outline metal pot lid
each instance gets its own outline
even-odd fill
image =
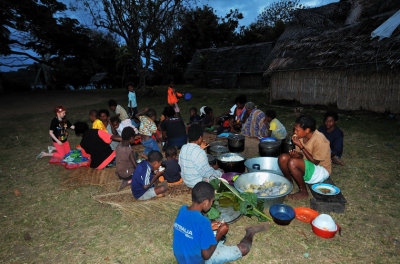
[[[215,152],[225,152],[225,153],[229,151],[228,147],[220,145],[216,145],[211,147],[210,146],[210,151]]]
[[[272,148],[277,147],[281,145],[281,142],[279,141],[263,141],[265,142],[261,142],[260,141],[259,146],[266,148]]]

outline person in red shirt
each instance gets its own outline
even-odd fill
[[[178,113],[180,112],[180,110],[177,103],[179,101],[177,97],[182,97],[183,95],[183,94],[176,92],[175,87],[174,89],[174,84],[172,81],[168,87],[168,96],[167,101],[168,99],[168,104],[174,107],[175,112]]]

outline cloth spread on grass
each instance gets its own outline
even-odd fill
[[[81,150],[79,148],[75,150],[72,150],[68,153],[65,155],[63,160],[60,160],[55,158],[51,158],[49,162],[49,163],[62,165],[67,169],[74,169],[80,167],[89,167],[90,165],[90,160],[88,157],[84,157],[82,154]]]

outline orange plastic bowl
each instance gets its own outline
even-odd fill
[[[311,223],[319,214],[318,212],[309,208],[303,207],[298,207],[294,209],[295,211],[295,217],[299,220],[306,223]]]
[[[337,229],[336,231],[329,231],[321,229],[316,227],[311,223],[313,232],[317,235],[323,238],[333,238],[335,235],[340,229],[340,228],[336,223]]]

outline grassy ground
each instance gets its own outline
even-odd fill
[[[64,176],[69,172],[62,167],[48,164],[46,159],[36,161],[34,156],[49,145],[48,127],[52,117],[51,108],[58,104],[64,104],[68,109],[68,117],[71,121],[86,120],[89,109],[106,107],[107,98],[115,98],[125,105],[126,97],[124,90],[102,92],[67,93],[27,95],[22,106],[15,103],[13,97],[3,97],[0,112],[4,113],[0,120],[1,153],[0,166],[0,263],[175,263],[172,250],[172,225],[178,209],[158,216],[156,212],[138,217],[125,214],[93,200],[92,196],[102,191],[99,187],[88,186],[65,191],[60,185]],[[333,168],[333,178],[348,200],[345,214],[331,214],[343,230],[342,238],[338,235],[333,239],[327,240],[317,237],[312,233],[310,225],[294,220],[291,225],[284,227],[273,225],[270,231],[257,236],[250,254],[236,263],[400,263],[400,241],[399,179],[400,171],[399,158],[400,150],[400,125],[398,121],[389,120],[380,115],[359,113],[341,115],[340,125],[345,134],[345,153],[343,159],[347,166]],[[192,89],[193,99],[180,105],[184,116],[192,105],[199,107],[203,104],[211,105],[217,115],[232,106],[231,101],[239,91],[212,91]],[[255,223],[252,219],[242,218],[231,226],[227,244],[235,244],[243,235],[245,226]],[[154,106],[160,112],[166,101],[166,91],[158,90],[159,96],[148,98],[138,98],[139,107]],[[291,107],[276,107],[278,117],[288,128],[292,127],[295,116]],[[262,108],[264,95],[253,91],[248,97]],[[305,112],[313,115],[318,120],[322,120],[322,111],[305,107]],[[286,201],[293,206],[310,206],[308,201],[298,202]],[[71,147],[80,142],[77,137],[70,136]],[[21,197],[14,194],[15,188],[21,192]],[[309,253],[309,258],[304,257],[304,253]]]

